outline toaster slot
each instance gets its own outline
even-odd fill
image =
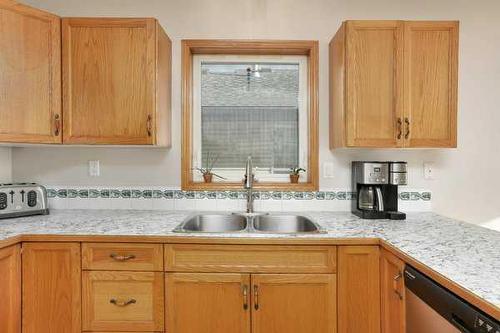
[[[0,192],[0,210],[3,210],[7,208],[7,194],[3,192]]]

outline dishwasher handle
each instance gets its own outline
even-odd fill
[[[451,322],[455,327],[459,329],[461,333],[471,333],[473,332],[466,327],[465,326],[464,321],[460,319],[457,315],[453,314],[452,314],[451,318]]]

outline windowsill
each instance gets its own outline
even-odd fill
[[[259,183],[255,183],[252,189],[259,191],[294,191],[298,192],[303,191],[318,191],[318,185],[311,182],[300,182],[295,184],[284,182],[275,183],[269,182],[263,182]],[[182,185],[182,190],[195,191],[208,191],[241,190],[241,191],[245,190],[242,182],[214,182],[210,183],[198,182],[191,182]]]

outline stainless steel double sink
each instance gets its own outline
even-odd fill
[[[319,225],[308,218],[300,215],[270,214],[240,214],[236,213],[228,214],[212,213],[214,214],[200,214],[192,216],[188,218],[173,230],[175,232],[190,233],[228,233],[243,232],[293,234],[312,233],[323,233],[325,232]]]

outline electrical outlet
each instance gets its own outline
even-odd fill
[[[435,179],[434,174],[434,164],[430,162],[427,162],[423,164],[423,167],[424,179],[428,180],[432,180]]]
[[[98,160],[90,160],[92,161],[88,161],[88,172],[89,176],[93,177],[97,177],[100,176],[100,161]]]
[[[334,164],[331,162],[326,162],[324,163],[323,164],[323,177],[326,178],[334,178]]]

